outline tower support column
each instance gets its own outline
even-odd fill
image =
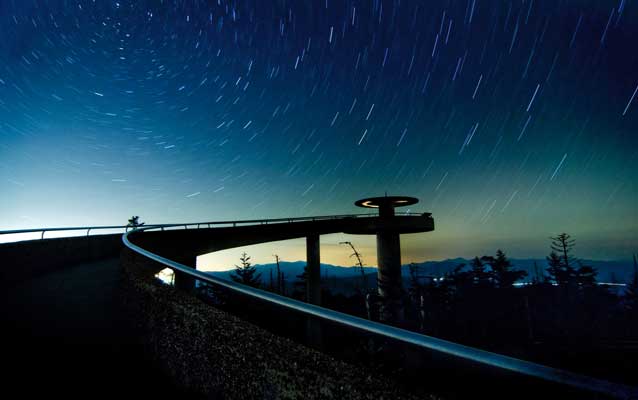
[[[381,321],[390,322],[399,322],[403,320],[403,316],[402,297],[403,293],[401,271],[401,254],[399,233],[393,232],[386,232],[377,232],[378,284],[378,292],[380,299],[380,313],[379,317]]]
[[[320,269],[320,242],[318,234],[312,234],[306,237],[307,255],[307,265],[306,298],[307,302],[316,305],[321,305],[321,292]],[[316,349],[322,349],[322,328],[320,320],[312,316],[308,316],[306,322],[306,344]]]
[[[368,305],[370,310],[376,308],[374,303],[378,303],[379,311],[379,321],[395,323],[404,321],[402,278],[401,273],[401,260],[400,233],[428,232],[435,228],[429,212],[421,215],[422,219],[416,224],[400,224],[400,220],[407,221],[404,217],[395,215],[395,208],[408,206],[418,203],[418,198],[403,196],[389,196],[387,194],[383,197],[371,197],[356,201],[354,205],[365,208],[376,208],[379,212],[378,222],[375,232],[377,236],[378,286],[378,292],[379,302],[375,301]],[[413,214],[408,220],[416,221]]]
[[[174,283],[174,287],[182,291],[191,292],[195,290],[195,279],[188,275],[178,271],[174,271],[175,276]],[[179,259],[173,258],[176,261],[186,266],[196,269],[196,256],[188,256],[184,257],[180,257]]]
[[[320,270],[320,243],[318,234],[313,234],[306,237],[307,255],[307,274],[306,297],[307,301],[312,304],[319,305],[321,304],[321,293]]]

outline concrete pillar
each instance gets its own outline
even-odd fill
[[[381,204],[379,208],[379,216],[383,218],[390,218],[395,216],[395,211],[394,207],[390,204]]]
[[[307,253],[307,262],[308,272],[306,290],[306,298],[308,303],[319,305],[321,304],[321,293],[320,270],[320,246],[319,235],[313,234],[306,237]]]
[[[317,305],[321,305],[320,259],[320,246],[319,235],[313,234],[306,237],[307,253],[307,267],[306,298],[307,302]],[[306,324],[306,344],[316,349],[322,350],[322,332],[321,321],[313,317],[307,317]]]
[[[186,274],[176,271],[175,272],[174,287],[178,289],[183,291],[190,292],[194,291],[195,287],[195,279]],[[196,269],[196,256],[183,256],[185,257],[171,258],[175,261],[186,266]]]
[[[390,322],[399,322],[403,320],[402,299],[401,254],[399,233],[394,232],[377,232],[377,239],[378,279],[378,293],[380,297],[380,313],[379,317],[381,321]]]

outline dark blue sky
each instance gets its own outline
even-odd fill
[[[148,222],[165,222],[257,218],[359,212],[351,203],[359,198],[383,193],[412,195],[422,199],[411,211],[432,211],[437,231],[404,240],[404,253],[421,259],[477,255],[501,247],[515,256],[540,256],[547,253],[548,237],[565,230],[578,240],[578,255],[596,258],[630,258],[638,243],[638,3],[631,1],[335,1],[52,1],[3,0],[0,5],[0,215],[3,229],[46,226],[123,223],[133,213]]]

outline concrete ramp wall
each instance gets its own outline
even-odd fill
[[[123,247],[122,240],[122,234],[101,235],[33,240],[0,244],[0,281],[9,286],[31,279],[37,276],[79,264],[118,256]]]

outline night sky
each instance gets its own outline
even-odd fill
[[[133,213],[148,223],[285,217],[366,212],[353,206],[356,199],[385,193],[416,196],[422,200],[408,211],[434,213],[436,231],[403,237],[404,261],[487,254],[501,248],[514,257],[541,257],[549,252],[549,236],[565,231],[577,239],[576,255],[598,259],[630,259],[638,244],[638,1],[605,1],[408,1],[404,0],[192,1],[60,1],[0,0],[0,229],[124,223]],[[373,238],[356,238],[369,264],[375,264]],[[323,242],[339,250],[345,264],[349,252],[336,244],[344,238],[331,236]]]

